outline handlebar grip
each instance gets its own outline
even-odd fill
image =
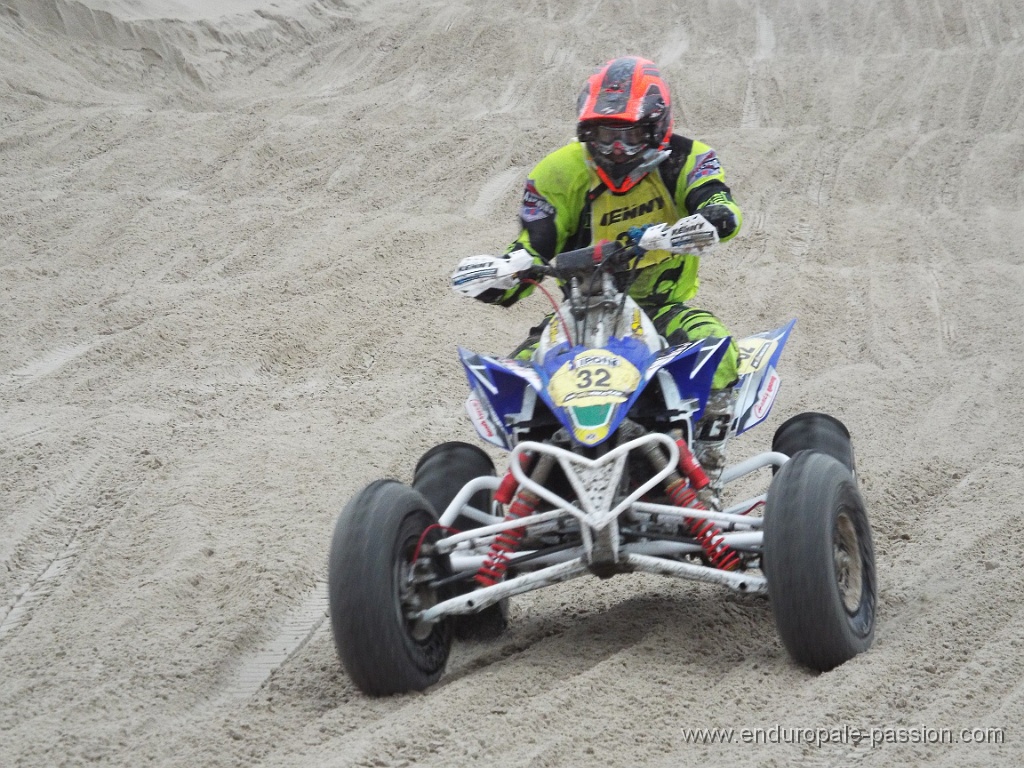
[[[564,252],[557,255],[555,259],[555,266],[558,271],[563,272],[575,272],[593,269],[599,262],[595,257],[596,246],[589,246],[582,248]]]
[[[560,271],[570,272],[591,270],[599,265],[616,266],[622,256],[630,251],[616,241],[602,240],[593,245],[571,251],[567,251],[557,255],[555,261],[556,268]]]

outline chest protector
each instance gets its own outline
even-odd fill
[[[625,194],[614,195],[607,191],[599,195],[592,201],[591,214],[592,241],[607,240],[625,242],[628,230],[635,226],[676,222],[679,218],[679,212],[659,173],[648,173],[643,179]],[[682,256],[659,250],[647,252],[639,262],[640,273],[628,293],[642,304],[660,305],[688,301],[696,294],[698,285],[697,272],[699,260],[695,255]]]
[[[626,193],[617,196],[605,191],[592,202],[591,217],[593,241],[606,240],[625,242],[626,234],[631,227],[665,223],[674,223],[679,217],[674,201],[657,173],[650,173]],[[639,268],[645,268],[661,262],[674,256],[666,251],[651,251],[646,253],[639,263]]]

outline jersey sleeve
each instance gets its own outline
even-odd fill
[[[736,229],[721,239],[729,240],[738,232],[742,224],[742,212],[725,181],[725,173],[718,156],[714,149],[699,141],[693,141],[691,151],[681,171],[675,192],[675,199],[679,208],[691,215],[707,205],[718,204],[725,205],[735,214],[737,221]]]
[[[519,212],[520,232],[505,252],[522,248],[528,251],[538,263],[548,263],[563,249],[567,241],[577,230],[591,180],[582,145],[574,141],[545,157],[532,169],[525,182]],[[533,286],[520,284],[506,291],[488,291],[477,297],[483,301],[508,307],[533,292]]]

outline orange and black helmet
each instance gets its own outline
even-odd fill
[[[644,160],[644,152],[649,149],[664,150],[668,145],[672,129],[671,102],[669,90],[656,64],[648,60],[634,57],[621,57],[605,63],[588,79],[578,99],[577,137],[586,145],[599,177],[613,192],[626,192],[641,179],[630,175]]]

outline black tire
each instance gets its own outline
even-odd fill
[[[446,620],[430,626],[417,625],[405,618],[402,595],[405,578],[419,539],[436,518],[427,500],[418,492],[394,480],[380,480],[369,485],[346,505],[335,525],[328,565],[328,595],[332,630],[338,655],[353,682],[366,694],[380,696],[424,689],[439,680],[447,661],[452,640],[451,626]],[[441,598],[421,587],[417,594],[425,608]],[[427,541],[440,538],[440,530],[427,535]]]
[[[835,458],[845,465],[852,473],[856,474],[855,455],[849,430],[841,421],[825,413],[813,412],[805,412],[790,418],[777,429],[773,439],[772,450],[779,452],[791,457],[801,450],[812,450],[824,453]]]
[[[764,519],[763,566],[776,627],[786,649],[795,661],[818,671],[828,671],[869,648],[873,640],[877,600],[877,584],[871,530],[865,507],[852,474],[839,460],[820,452],[802,451],[794,455],[775,476],[768,491]]]
[[[469,443],[454,441],[439,444],[428,450],[419,460],[415,468],[412,486],[431,503],[436,513],[439,517],[467,482],[478,477],[495,475],[495,469],[490,457],[481,449]],[[469,503],[478,509],[488,512],[491,502],[491,494],[485,490],[472,496]],[[479,527],[480,523],[461,515],[454,521],[454,527],[463,530]]]
[[[475,445],[454,441],[440,444],[428,450],[417,463],[412,486],[431,502],[436,513],[441,515],[466,483],[478,477],[495,475],[495,468],[489,456]],[[453,630],[458,639],[495,639],[507,629],[508,603],[507,599],[474,614],[463,614],[452,618]],[[482,491],[472,496],[469,503],[476,508],[485,511],[490,511],[492,497],[490,492]],[[475,520],[461,515],[454,521],[454,528],[466,530],[481,526]],[[465,593],[476,586],[470,582],[456,593]]]

